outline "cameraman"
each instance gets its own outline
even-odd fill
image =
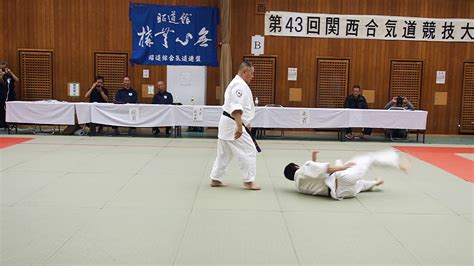
[[[0,69],[0,74],[2,77],[3,83],[6,91],[4,93],[2,90],[2,101],[3,99],[3,94],[6,93],[5,100],[6,101],[15,101],[16,99],[15,86],[15,82],[19,81],[18,77],[7,67],[7,63],[3,61],[0,65],[1,71]]]
[[[95,82],[87,92],[86,91],[85,98],[90,97],[90,102],[105,103],[108,101],[108,91],[104,86],[103,88],[104,78],[103,76],[97,76]],[[96,126],[95,124],[91,123],[90,126],[90,135],[94,135],[97,134],[95,130]],[[98,124],[98,134],[101,134],[103,131],[103,125]]]
[[[389,109],[392,107],[400,107],[409,110],[413,110],[415,109],[411,102],[405,97],[399,96],[395,97],[393,97],[391,101],[390,101],[385,105],[384,109]]]
[[[414,106],[412,104],[406,97],[398,96],[397,97],[393,97],[392,100],[385,105],[384,109],[390,110],[391,109],[397,109],[414,110]],[[406,129],[386,129],[385,132],[385,136],[391,140],[398,139],[407,139],[408,137],[408,130]]]

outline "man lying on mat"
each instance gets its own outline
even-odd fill
[[[317,151],[312,153],[312,161],[308,161],[301,166],[294,163],[288,164],[284,170],[284,174],[287,179],[295,182],[298,191],[305,194],[325,196],[329,196],[335,199],[340,200],[347,198],[354,197],[361,192],[370,190],[374,187],[383,184],[383,180],[380,176],[373,180],[364,180],[363,178],[368,170],[373,165],[386,166],[400,169],[406,172],[410,166],[409,161],[393,150],[387,150],[385,151],[373,152],[357,156],[344,164],[339,160],[334,164],[316,162],[317,156]]]

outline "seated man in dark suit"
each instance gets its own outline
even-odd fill
[[[164,81],[158,81],[155,85],[155,90],[158,89],[158,91],[154,96],[152,100],[152,104],[165,104],[169,105],[173,104],[173,97],[171,93],[167,92],[166,86]],[[152,131],[154,135],[158,135],[160,133],[160,129],[158,127],[154,127]],[[166,134],[168,137],[171,133],[171,127],[166,127]]]
[[[368,109],[368,105],[366,100],[365,97],[360,94],[360,86],[358,85],[354,85],[352,89],[353,93],[345,98],[344,108],[359,109]],[[371,134],[372,130],[371,128],[363,128],[362,133],[364,135],[360,136],[364,139],[367,139],[370,134]],[[348,139],[352,139],[354,138],[352,134],[352,128],[347,128],[345,131],[345,137]]]
[[[119,104],[134,103],[138,103],[138,95],[136,91],[132,88],[131,87],[131,82],[129,77],[125,76],[123,79],[123,87],[117,91],[115,98],[115,102],[113,102]],[[130,127],[128,133],[133,136],[136,134],[136,128],[134,128]],[[116,135],[120,135],[120,133],[118,129],[118,127],[113,127],[115,134]]]

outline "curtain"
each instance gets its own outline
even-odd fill
[[[220,18],[221,24],[222,42],[219,67],[220,67],[220,103],[223,104],[224,100],[224,93],[227,86],[232,79],[232,61],[230,44],[231,32],[231,0],[219,0],[220,8]]]

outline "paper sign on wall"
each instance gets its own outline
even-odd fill
[[[149,79],[149,69],[143,69],[143,78],[147,79],[148,77]]]
[[[447,71],[436,71],[436,84],[445,84],[446,72]]]
[[[288,80],[291,81],[296,81],[297,79],[297,68],[288,68]]]
[[[71,97],[79,97],[80,95],[80,84],[76,82],[70,82],[72,83],[68,83],[68,96]]]
[[[254,35],[253,37],[252,35],[251,46],[251,52],[253,55],[257,55],[264,54],[264,37],[260,35]]]
[[[154,95],[154,86],[152,85],[148,85],[147,87],[147,91],[149,95]]]
[[[155,94],[154,89],[154,85],[150,84],[142,84],[142,88],[141,93],[142,91],[142,97],[145,98],[152,98],[154,95]]]

